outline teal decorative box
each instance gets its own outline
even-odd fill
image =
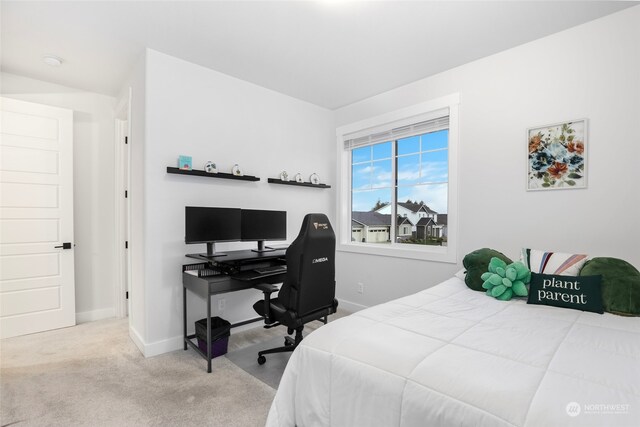
[[[189,156],[180,155],[179,158],[179,163],[178,165],[179,169],[188,170],[192,170],[192,158],[193,157]]]

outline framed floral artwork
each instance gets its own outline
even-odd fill
[[[587,119],[568,121],[541,127],[527,129],[528,149],[528,167],[527,190],[569,189],[576,188],[586,188],[587,184],[586,158],[587,154]]]

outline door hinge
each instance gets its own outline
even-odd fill
[[[125,136],[125,144],[128,144],[128,136]]]
[[[125,198],[128,198],[128,192],[129,191],[125,190],[124,195]]]
[[[128,241],[125,241],[125,249],[128,249]]]
[[[130,292],[126,291],[126,298],[128,301],[129,297],[129,293]]]

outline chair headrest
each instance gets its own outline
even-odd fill
[[[331,224],[328,219],[326,215],[321,213],[310,213],[305,216],[301,227],[300,234],[306,234],[310,233],[314,235],[321,234],[333,234],[333,230]]]

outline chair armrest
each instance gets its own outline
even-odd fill
[[[261,283],[256,285],[255,284],[254,288],[259,290],[266,294],[270,294],[279,290],[279,287],[275,284]]]
[[[271,306],[270,300],[271,298],[271,294],[279,290],[279,287],[275,284],[261,283],[254,286],[254,288],[259,290],[263,292],[264,296],[264,320],[266,325],[273,323],[270,318]]]

